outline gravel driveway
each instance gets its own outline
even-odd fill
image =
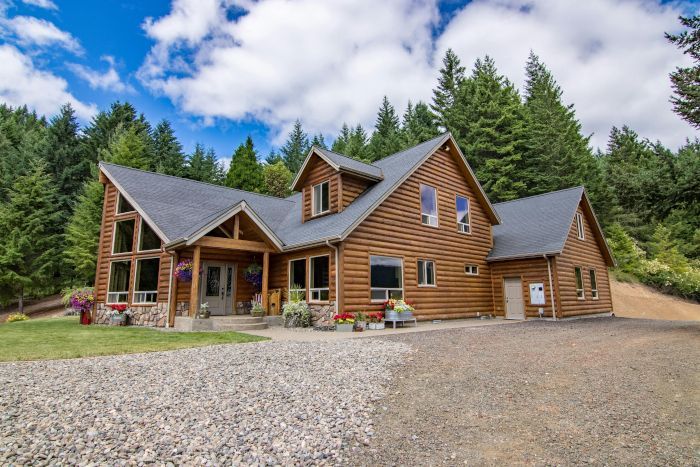
[[[531,322],[514,325],[404,335],[390,340],[411,345],[416,351],[391,384],[391,393],[383,402],[375,421],[376,434],[367,448],[357,448],[347,463],[357,465],[503,465],[522,464],[541,465],[602,464],[625,465],[700,465],[700,323],[609,318],[562,322]]]
[[[269,464],[336,463],[342,447],[366,443],[372,434],[371,403],[383,395],[382,386],[390,376],[390,364],[408,349],[405,344],[361,339],[348,341],[311,343],[275,342],[216,346],[156,353],[59,361],[0,364],[0,464],[131,464],[154,461],[160,464]]]

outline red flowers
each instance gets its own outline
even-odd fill
[[[350,313],[339,313],[341,314],[336,314],[333,318],[334,321],[338,324],[350,324],[354,323],[355,319],[354,315]]]
[[[114,311],[118,311],[116,312],[122,313],[127,309],[127,305],[125,304],[113,304],[115,305],[110,305],[110,308]]]
[[[383,320],[383,313],[381,312],[377,312],[375,313],[369,313],[367,316],[369,322],[372,323],[381,323]]]

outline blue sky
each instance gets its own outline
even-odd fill
[[[575,106],[585,132],[592,135],[592,145],[603,147],[611,126],[629,124],[643,136],[676,147],[697,134],[670,111],[668,73],[688,61],[663,39],[663,32],[678,30],[676,16],[699,10],[697,2],[658,3],[646,0],[567,2],[552,0],[449,1],[409,0],[366,1],[284,0],[184,0],[114,1],[0,0],[0,58],[7,66],[0,70],[0,100],[15,106],[23,102],[49,116],[67,99],[76,105],[83,122],[115,100],[129,100],[153,122],[167,117],[188,152],[197,141],[213,147],[223,160],[250,133],[264,158],[272,145],[279,146],[295,118],[300,117],[309,132],[322,132],[331,140],[343,122],[371,127],[382,95],[388,95],[401,113],[408,100],[429,100],[443,53],[449,47],[455,49],[468,69],[476,58],[490,53],[502,73],[522,89],[524,63],[531,48],[537,52],[554,73],[565,92],[564,99]]]

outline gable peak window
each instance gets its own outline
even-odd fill
[[[122,214],[134,212],[135,210],[132,206],[124,197],[121,193],[118,193],[117,208],[117,214]]]
[[[576,294],[579,300],[584,300],[585,296],[583,282],[583,277],[582,268],[577,266],[575,269]]]
[[[126,220],[116,221],[114,224],[114,233],[112,254],[131,253],[133,250],[133,242],[135,219],[127,219]]]
[[[576,214],[577,238],[581,240],[585,240],[585,232],[583,218],[582,214],[578,211]]]
[[[457,195],[456,198],[456,212],[457,220],[458,232],[467,234],[471,233],[470,224],[470,207],[468,198],[463,196]]]
[[[434,261],[430,260],[418,260],[417,264],[418,268],[418,286],[436,286],[435,265]]]
[[[138,251],[144,251],[159,250],[161,247],[161,243],[160,239],[155,232],[143,219],[141,219],[139,231],[139,242]]]
[[[316,216],[328,212],[330,209],[330,185],[329,181],[325,181],[312,187],[312,215]]]
[[[434,227],[438,227],[437,189],[431,186],[422,184],[420,186],[421,216],[421,220],[422,224]]]

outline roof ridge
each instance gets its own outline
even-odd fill
[[[577,189],[585,189],[584,185],[579,185],[571,187],[557,190],[556,190],[535,195],[532,195],[525,197],[515,199],[501,202],[497,203],[493,203],[494,207],[501,205],[529,199],[543,196]]]
[[[100,164],[112,166],[154,175],[182,180],[199,184],[223,189],[233,191],[279,200],[294,203],[284,198],[274,196],[258,193],[248,191],[229,187],[222,185],[217,185],[212,183],[166,174],[117,164],[105,161],[99,161]]]
[[[384,157],[373,162],[377,162],[384,161],[398,155],[422,145],[441,138],[450,133],[448,130],[435,137],[424,141],[412,146]],[[380,168],[382,167],[377,167]]]
[[[374,164],[364,161],[363,160],[354,158],[348,155],[344,154],[329,149],[318,147],[320,146],[312,146],[312,148],[323,151],[349,159],[353,161],[361,163],[377,169],[382,169],[379,167],[374,165]]]

